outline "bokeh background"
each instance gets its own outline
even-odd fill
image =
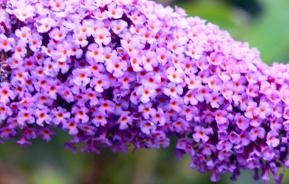
[[[179,161],[174,157],[174,151],[172,148],[165,150],[140,150],[123,154],[117,154],[107,150],[99,155],[95,155],[86,153],[71,153],[62,146],[67,139],[67,135],[59,132],[58,136],[54,138],[52,142],[48,143],[37,141],[31,146],[22,148],[11,142],[0,145],[0,184],[207,184],[211,183],[209,174],[200,174],[190,169],[190,159],[187,157]],[[229,31],[235,39],[246,41],[252,46],[260,49],[264,62],[269,64],[273,62],[289,62],[289,0],[159,0],[159,2],[168,5],[177,5],[186,9],[189,15],[202,17],[212,22]],[[240,177],[236,184],[251,184],[259,183],[252,179],[252,173],[248,172],[242,172]],[[225,184],[229,184],[234,183],[229,179],[229,175],[224,177],[220,183]],[[287,171],[284,183],[289,183],[289,172]]]

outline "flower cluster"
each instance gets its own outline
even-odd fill
[[[187,17],[183,9],[166,7],[147,0],[3,0],[0,7],[0,65],[5,67],[0,85],[0,132],[1,142],[15,138],[19,144],[30,144],[33,139],[40,137],[48,141],[53,137],[55,128],[65,130],[71,135],[71,140],[66,144],[69,148],[98,153],[102,148],[109,147],[115,151],[126,151],[129,146],[137,148],[155,148],[168,147],[172,136],[177,137],[176,152],[177,156],[188,154],[192,159],[191,167],[201,172],[208,171],[212,173],[212,181],[218,181],[223,173],[231,173],[234,180],[239,174],[241,169],[249,169],[255,171],[255,177],[267,181],[271,172],[276,182],[281,182],[280,167],[289,166],[288,148],[289,128],[289,68],[281,63],[270,66],[263,64],[257,49],[249,48],[248,44],[233,40],[228,33],[197,17]]]

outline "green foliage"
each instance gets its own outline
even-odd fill
[[[244,38],[250,42],[254,46],[258,48],[261,52],[264,59],[267,63],[271,63],[273,61],[288,62],[289,54],[288,50],[289,48],[288,20],[289,20],[289,0],[262,0],[264,12],[260,17],[252,22],[249,27],[245,37]]]

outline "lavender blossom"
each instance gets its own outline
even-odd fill
[[[98,153],[103,148],[109,147],[114,151],[127,151],[128,147],[143,148],[167,148],[171,136],[178,137],[176,152],[178,156],[189,154],[192,159],[191,167],[201,172],[208,171],[212,173],[212,181],[218,181],[223,173],[231,173],[233,178],[237,177],[242,169],[253,170],[257,179],[268,180],[271,172],[277,184],[282,182],[282,174],[280,168],[289,166],[288,144],[289,132],[289,70],[286,65],[276,64],[270,66],[264,65],[256,48],[249,48],[247,43],[239,42],[232,39],[228,32],[221,30],[216,26],[197,17],[188,17],[182,9],[166,7],[147,0],[19,0],[1,0],[0,13],[0,142],[12,139],[21,144],[30,144],[33,139],[39,137],[47,141],[51,140],[56,129],[61,129],[70,134],[71,140],[66,144],[69,148]]]

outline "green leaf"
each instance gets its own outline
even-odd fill
[[[289,1],[285,0],[262,0],[263,6],[263,14],[257,19],[253,22],[251,27],[245,35],[244,39],[248,40],[252,45],[258,48],[261,52],[262,57],[267,63],[271,63],[277,60],[280,62],[284,62],[288,61],[289,55],[288,51],[289,47],[288,21],[289,19]]]

